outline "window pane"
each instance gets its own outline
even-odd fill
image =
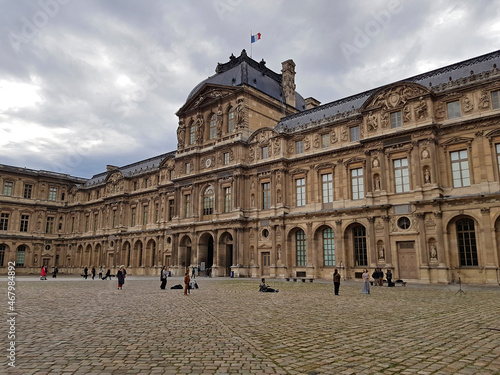
[[[402,125],[402,121],[401,112],[399,111],[397,112],[391,113],[391,127],[394,128],[401,127]]]
[[[296,250],[297,266],[306,266],[306,242],[305,235],[304,231],[300,230],[296,232]]]
[[[332,228],[328,228],[323,231],[323,239],[324,261],[324,266],[335,266],[335,257],[334,234]]]
[[[447,104],[448,108],[448,118],[451,119],[457,118],[461,117],[460,106],[460,105],[459,101],[455,101]]]

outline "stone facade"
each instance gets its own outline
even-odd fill
[[[303,99],[295,90],[295,64],[291,59],[283,62],[282,74],[276,74],[244,53],[217,67],[216,74],[198,85],[178,112],[178,150],[122,167],[108,166],[107,171],[85,180],[65,175],[0,165],[0,215],[0,265],[5,272],[8,261],[18,263],[17,272],[34,273],[44,263],[63,272],[80,273],[84,266],[114,268],[124,263],[132,274],[158,275],[163,264],[175,275],[182,275],[187,266],[211,267],[213,276],[330,278],[337,267],[345,278],[358,278],[364,268],[392,269],[395,278],[432,283],[463,282],[498,283],[500,258],[500,75],[497,68],[500,52],[495,52],[323,105],[312,98]]]

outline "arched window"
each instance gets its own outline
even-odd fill
[[[330,228],[326,228],[323,232],[323,240],[324,262],[324,266],[327,267],[331,266],[335,266],[335,254],[334,237],[334,233],[332,229]]]
[[[228,133],[233,131],[234,129],[234,109],[235,108],[231,107],[228,112],[228,118],[227,125],[228,123],[227,130]]]
[[[25,265],[25,259],[26,247],[23,245],[22,245],[17,248],[16,261],[16,267],[24,267]]]
[[[365,227],[361,225],[358,225],[353,228],[353,238],[354,260],[355,266],[367,266],[367,256],[366,235],[366,231]]]
[[[457,240],[458,244],[460,261],[460,266],[478,266],[478,259],[476,242],[475,233],[474,221],[468,218],[464,218],[456,221]]]
[[[203,196],[203,215],[211,215],[213,214],[214,200],[214,193],[213,188],[210,186],[206,188],[206,189]]]
[[[298,267],[301,267],[306,266],[306,239],[305,234],[303,230],[298,230],[295,235],[296,239],[296,262]]]
[[[210,122],[209,139],[214,139],[216,138],[217,130],[217,117],[214,113],[211,117]]]

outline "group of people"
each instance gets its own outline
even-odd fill
[[[104,280],[108,279],[111,280],[111,271],[109,268],[103,278],[103,268],[101,265],[98,275],[99,279]],[[88,269],[86,266],[84,269],[84,272],[82,276],[85,279],[87,279],[89,275],[88,273]],[[96,271],[95,267],[92,267],[91,271],[92,279],[93,280],[95,279]]]
[[[365,269],[362,275],[363,283],[362,294],[370,294],[370,276],[368,270],[369,269]],[[381,268],[376,268],[372,275],[374,282],[374,286],[378,285],[383,287],[384,274]],[[386,273],[386,277],[388,285],[388,287],[394,287],[395,284],[392,281],[392,272],[389,268]]]
[[[47,280],[48,269],[45,265],[41,267],[41,273],[40,280]],[[57,265],[52,272],[52,277],[55,279],[59,271],[58,270]]]

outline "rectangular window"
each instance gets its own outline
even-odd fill
[[[500,144],[497,144],[496,146],[497,162],[497,166],[499,170],[499,175],[500,173]]]
[[[364,199],[364,183],[363,170],[362,168],[358,168],[356,169],[352,169],[351,172],[352,195],[352,199],[355,200]]]
[[[170,180],[172,181],[175,177],[175,172],[176,171],[172,170],[170,172]]]
[[[359,141],[360,139],[360,127],[358,126],[352,126],[354,127],[350,127],[350,141],[352,142]]]
[[[30,215],[21,215],[20,228],[20,232],[28,232],[29,216]]]
[[[50,233],[49,234],[53,233],[54,227],[54,221],[55,219],[56,218],[48,216],[50,217],[47,217],[46,226],[46,233]]]
[[[451,162],[453,181],[453,186],[457,188],[462,187],[470,186],[470,178],[468,158],[467,150],[460,150],[462,151],[451,152]]]
[[[174,201],[175,200],[171,199],[169,201],[169,213],[168,220],[171,221],[173,219],[175,211]]]
[[[74,231],[75,223],[75,217],[72,217],[71,226],[71,233],[75,232]]]
[[[53,187],[50,187],[49,190],[49,200],[52,201],[56,201],[57,195],[57,188]]]
[[[300,267],[305,267],[306,265],[306,240],[304,231],[300,230],[296,232],[296,250],[297,266]]]
[[[492,93],[491,91],[492,105],[493,109],[500,109],[500,94],[499,96],[500,91],[493,91]]]
[[[205,195],[203,198],[203,215],[212,215],[213,213],[213,195]]]
[[[195,144],[196,127],[195,126],[191,126],[190,128],[190,132],[189,143],[191,145]]]
[[[131,211],[131,227],[135,227],[136,217],[136,208],[132,208]]]
[[[98,213],[95,213],[94,215],[94,219],[93,230],[94,232],[97,231],[98,223]]]
[[[324,262],[324,266],[327,267],[335,266],[335,256],[334,235],[333,230],[330,228],[326,228],[328,229],[323,230],[323,242]]]
[[[401,111],[397,111],[399,112],[395,112],[391,113],[391,127],[393,128],[402,127],[402,116]]]
[[[333,174],[331,173],[326,173],[328,174],[323,174],[321,175],[322,183],[322,187],[323,203],[332,203],[333,201]]]
[[[231,187],[225,187],[224,190],[224,212],[230,212],[231,210]]]
[[[306,196],[305,198],[306,193],[305,188],[305,178],[299,178],[301,179],[296,179],[296,197],[297,207],[305,206],[305,202]]]
[[[13,186],[13,182],[10,182],[6,181],[5,183],[4,181],[4,186],[3,195],[8,196],[12,196]]]
[[[353,228],[353,238],[354,258],[355,266],[365,266],[368,264],[367,259],[366,230],[364,226],[359,225]]]
[[[16,267],[24,267],[25,263],[25,257],[26,251],[25,246],[20,246],[18,249],[16,256]]]
[[[447,102],[448,114],[448,118],[451,119],[457,118],[461,117],[460,104],[459,100],[448,103]]]
[[[25,184],[24,189],[24,198],[30,199],[32,197],[32,193],[33,185],[29,184]]]
[[[185,168],[186,174],[189,174],[190,172],[190,163],[185,163]]]
[[[228,165],[230,161],[230,156],[229,152],[225,152],[227,153],[224,153],[224,165]]]
[[[395,187],[396,194],[397,193],[409,192],[410,190],[409,172],[408,165],[408,160],[409,159],[405,158],[394,160]]]
[[[89,216],[86,216],[85,227],[85,232],[88,232],[89,230]]]
[[[4,231],[8,230],[8,226],[9,218],[10,214],[8,213],[1,213],[0,216],[0,230],[4,230]]]
[[[133,184],[133,190],[136,191],[137,189],[137,181],[134,181]]]
[[[270,187],[270,182],[268,182],[262,184],[262,208],[265,209],[269,209],[270,207],[271,192]]]
[[[214,114],[211,119],[209,125],[209,139],[215,139],[217,134],[216,135],[217,128],[216,123],[217,125],[217,119],[215,114]]]
[[[268,146],[265,146],[261,148],[262,152],[262,159],[267,159],[269,156],[269,151]]]
[[[112,215],[112,228],[116,228],[116,222],[117,210],[113,210]]]
[[[328,134],[324,134],[321,136],[321,140],[322,148],[326,148],[330,147],[330,135]]]
[[[159,203],[156,203],[155,206],[155,222],[158,222],[159,220]]]
[[[148,222],[148,213],[149,209],[148,205],[144,205],[146,206],[143,206],[143,225],[146,225]]]
[[[231,108],[229,112],[228,113],[228,130],[227,128],[228,133],[233,131],[234,129],[234,108]]]
[[[4,245],[0,245],[0,267],[2,267],[4,266],[5,256],[6,246]]]
[[[185,195],[185,218],[190,217],[190,195],[188,194],[189,195]]]
[[[297,141],[296,144],[296,154],[302,154],[303,152],[303,141]]]

